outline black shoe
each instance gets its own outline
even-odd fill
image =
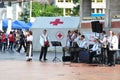
[[[25,60],[28,62],[31,60],[29,59]]]
[[[16,50],[16,52],[20,53],[20,51]]]
[[[30,58],[26,60],[28,62],[32,61],[32,58]]]
[[[44,59],[44,61],[45,61],[49,59]]]
[[[39,59],[40,62],[43,60]]]
[[[114,68],[115,64],[108,64],[110,65],[107,65],[112,67],[113,66]]]

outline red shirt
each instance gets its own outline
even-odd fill
[[[14,35],[13,34],[9,34],[8,37],[9,41],[14,42]]]
[[[2,34],[2,37],[1,42],[5,43],[6,41],[6,35],[4,34]]]

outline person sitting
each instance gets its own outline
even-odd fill
[[[98,55],[99,47],[99,43],[97,38],[95,38],[94,41],[94,45],[93,46],[89,51],[89,63],[93,63],[93,58],[97,53]]]

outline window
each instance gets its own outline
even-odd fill
[[[63,0],[58,0],[58,2],[63,2]]]
[[[67,12],[64,13],[68,16],[71,15],[71,8],[67,8],[65,11]]]
[[[95,9],[93,9],[92,8],[91,13],[95,13]]]
[[[97,0],[97,2],[103,2],[103,0]]]
[[[103,9],[98,9],[97,8],[96,13],[103,13]]]
[[[66,2],[71,2],[71,0],[66,0]]]

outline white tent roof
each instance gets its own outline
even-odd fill
[[[74,28],[78,27],[79,23],[79,17],[37,17],[34,23],[33,24],[32,28]]]

